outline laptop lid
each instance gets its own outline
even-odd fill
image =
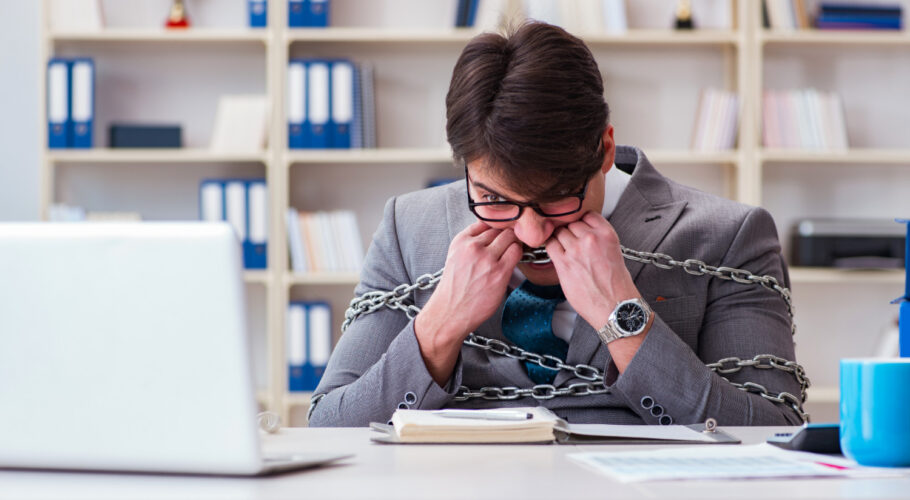
[[[87,469],[196,473],[251,474],[262,467],[245,314],[240,246],[229,225],[222,223],[0,223],[0,405],[0,467]]]

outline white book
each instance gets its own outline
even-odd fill
[[[727,92],[728,110],[727,121],[725,129],[725,134],[721,149],[724,150],[731,150],[735,148],[736,144],[740,112],[739,107],[739,98],[734,92]]]
[[[306,334],[306,312],[303,304],[289,304],[287,312],[286,338],[287,360],[289,366],[301,366],[305,364],[307,360],[306,343],[305,332]]]
[[[308,120],[311,126],[327,126],[330,116],[330,102],[329,97],[330,89],[330,71],[327,63],[321,62],[311,62],[308,66],[308,71],[309,94],[307,97],[307,109],[309,113]]]
[[[610,34],[623,34],[628,30],[625,0],[602,0],[604,31]]]
[[[718,132],[722,118],[722,103],[717,89],[708,89],[707,97],[708,103],[706,126],[705,132],[699,149],[703,151],[710,151],[715,143],[715,138]]]
[[[71,89],[72,88],[71,116],[74,123],[83,123],[93,121],[94,109],[94,64],[89,61],[81,60],[73,62],[72,69]]]
[[[326,366],[331,355],[332,341],[331,310],[327,304],[319,303],[308,304],[308,332],[309,355],[310,363],[316,367],[321,367]]]
[[[315,226],[318,232],[318,241],[324,261],[326,271],[333,272],[339,271],[339,265],[335,249],[334,240],[328,213],[324,211],[317,211],[314,215]]]
[[[70,98],[68,80],[69,82],[69,71],[68,64],[64,61],[54,61],[48,64],[47,75],[47,115],[48,123],[53,124],[59,124],[62,128],[68,119],[70,106],[69,99]]]
[[[226,219],[231,225],[241,242],[246,241],[246,213],[247,209],[246,204],[246,192],[245,183],[241,181],[230,181],[225,184],[225,193]]]
[[[340,210],[332,213],[332,218],[333,228],[343,262],[343,268],[345,272],[353,272],[357,269],[355,251],[349,237],[348,226],[349,222],[348,217],[349,210]]]
[[[374,67],[370,64],[365,63],[360,66],[359,70],[361,97],[361,113],[363,140],[363,148],[377,148],[377,136],[375,114],[374,72]]]
[[[222,95],[219,99],[210,147],[213,151],[229,153],[260,153],[266,146],[268,122],[268,98],[263,95]]]
[[[840,151],[846,151],[849,147],[848,138],[844,113],[843,101],[838,94],[831,92],[829,101],[830,112],[832,116],[832,126],[835,138],[833,145],[833,149]]]
[[[268,191],[265,181],[255,181],[248,184],[249,222],[249,242],[256,244],[260,244],[267,243],[268,237],[268,223],[269,219],[268,202]]]
[[[560,10],[557,2],[550,0],[523,0],[524,12],[527,19],[536,20],[563,27],[563,21],[560,17]]]
[[[771,91],[767,90],[762,91],[761,110],[761,130],[762,144],[765,148],[773,147],[772,131],[771,133],[773,117],[772,112]]]
[[[346,241],[351,251],[353,268],[352,270],[359,273],[362,267],[364,256],[363,244],[357,220],[356,214],[352,211],[345,211],[345,216],[346,222],[345,227],[347,236]]]
[[[330,240],[333,252],[336,258],[336,271],[343,272],[349,272],[351,271],[347,248],[344,243],[343,236],[343,223],[340,211],[327,212],[327,219],[331,237]]]
[[[353,64],[349,61],[334,61],[331,67],[331,113],[333,124],[352,124],[354,113],[354,78],[355,74]]]
[[[47,5],[47,17],[49,30],[56,32],[97,32],[103,30],[104,24],[100,0],[50,0]]]
[[[320,256],[318,250],[319,246],[316,241],[316,237],[314,233],[315,229],[313,223],[313,212],[299,211],[299,217],[303,246],[304,249],[307,253],[310,265],[309,272],[321,272],[325,270]]]
[[[222,183],[218,181],[204,181],[200,187],[200,218],[204,221],[215,222],[224,220],[224,192]]]
[[[603,22],[603,17],[602,0],[576,0],[576,6],[575,19],[577,26],[578,32],[583,35],[597,35],[603,33],[605,29]]]
[[[321,250],[321,245],[318,240],[318,229],[315,223],[315,217],[313,212],[300,212],[299,215],[302,237],[303,247],[307,254],[310,272],[326,272],[325,263]]]
[[[694,126],[691,144],[691,148],[694,150],[702,150],[703,148],[704,136],[707,125],[709,100],[708,95],[710,89],[701,89],[696,118]]]
[[[299,215],[295,208],[290,207],[286,214],[286,226],[288,238],[288,244],[292,270],[296,273],[303,273],[308,272],[309,268],[306,253],[303,247],[303,238],[300,230]]]

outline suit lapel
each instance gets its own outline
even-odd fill
[[[626,248],[652,253],[673,226],[687,204],[686,201],[677,201],[672,198],[669,182],[656,171],[641,151],[633,148],[623,148],[617,152],[617,166],[621,159],[629,161],[635,154],[635,167],[629,184],[623,193],[609,221],[616,231],[620,242]],[[634,281],[637,277],[644,264],[626,259],[626,265]]]
[[[621,146],[617,148],[616,166],[627,172],[631,170],[632,176],[609,220],[616,231],[620,242],[624,247],[634,250],[653,252],[673,226],[685,207],[686,201],[674,201],[668,180],[657,172],[639,149]],[[596,329],[604,325],[590,325],[579,316],[576,321],[567,356],[567,364],[591,364],[600,369],[606,367],[611,358],[608,350],[596,335]],[[644,264],[626,259],[626,265],[634,282],[643,268]],[[553,383],[557,386],[572,377],[571,373],[562,370]],[[599,352],[603,352],[604,360],[598,359],[595,366],[593,361]]]

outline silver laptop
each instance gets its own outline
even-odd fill
[[[288,458],[262,456],[250,356],[250,339],[245,330],[245,305],[240,246],[229,225],[220,223],[0,223],[0,468],[70,469],[232,475],[254,475],[326,464],[343,456],[301,453]]]

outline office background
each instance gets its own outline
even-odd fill
[[[882,219],[910,216],[907,188],[910,184],[907,111],[910,107],[910,39],[903,34],[857,33],[842,38],[763,33],[752,1],[696,0],[696,23],[721,29],[716,36],[696,31],[688,43],[654,31],[671,25],[675,2],[670,0],[627,1],[629,35],[592,38],[591,47],[601,66],[619,142],[643,147],[666,176],[708,191],[767,207],[774,215],[787,252],[793,224],[802,217],[864,217]],[[269,150],[265,160],[189,161],[178,156],[166,161],[118,161],[101,155],[87,161],[55,156],[53,200],[95,210],[137,212],[149,220],[197,218],[199,181],[213,177],[267,177],[277,209],[354,209],[365,246],[378,221],[383,201],[394,194],[419,188],[435,179],[460,175],[447,161],[444,139],[444,98],[451,66],[470,34],[447,35],[456,1],[387,0],[365,3],[352,0],[332,0],[332,25],[355,27],[360,31],[293,32],[272,23],[269,45],[245,38],[246,1],[234,0],[186,1],[193,26],[228,30],[226,41],[164,42],[154,37],[136,40],[65,37],[54,39],[47,54],[95,57],[97,76],[95,146],[106,146],[107,125],[116,119],[181,122],[187,148],[206,148],[213,125],[218,94],[273,93],[284,110],[281,92],[288,57],[345,57],[375,66],[378,150],[330,155]],[[837,358],[873,355],[898,312],[888,301],[901,293],[903,278],[901,273],[794,269],[792,273],[797,324],[797,354],[812,380],[808,407],[818,421],[836,418]],[[40,41],[47,34],[42,2],[0,0],[0,152],[0,220],[37,220],[45,207],[41,197],[45,117],[41,116],[45,62]],[[326,299],[333,305],[335,336],[355,278],[314,273],[302,275],[288,271],[286,248],[277,249],[268,270],[247,274],[249,326],[254,342],[254,358],[262,405],[280,410],[298,424],[309,396],[286,391],[284,344],[285,304],[290,300]],[[761,148],[759,82],[767,89],[813,88],[837,92],[842,100],[850,149],[848,153],[812,155]],[[739,133],[740,148],[730,151],[689,153],[702,90],[710,86],[732,90],[751,108]],[[170,0],[102,1],[109,26],[136,26],[137,34],[162,25]],[[285,242],[282,211],[271,214],[272,241]],[[272,117],[269,139],[283,146],[284,117]],[[806,0],[807,10],[814,11],[818,2]]]

